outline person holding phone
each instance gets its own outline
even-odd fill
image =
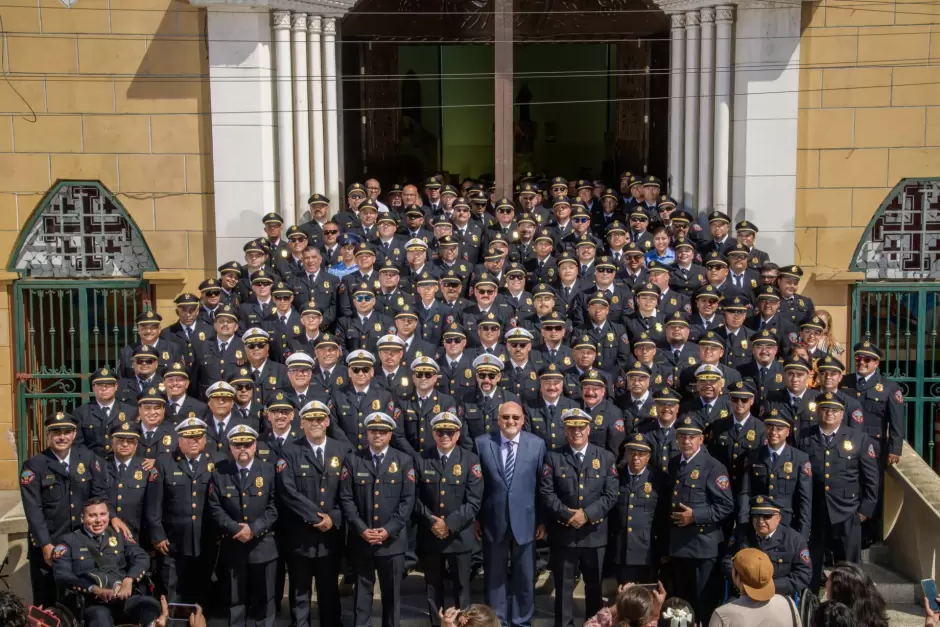
[[[138,583],[149,568],[149,556],[142,548],[111,528],[108,501],[106,497],[93,497],[84,503],[81,515],[81,528],[66,535],[55,545],[52,556],[55,581],[63,589],[70,589],[83,594],[85,598],[82,616],[86,627],[112,627],[118,623],[147,624],[159,617],[161,608],[156,599],[141,593]]]

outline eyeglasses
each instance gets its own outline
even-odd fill
[[[744,404],[752,400],[750,397],[743,398],[739,397],[733,397],[730,399],[732,404]]]
[[[499,325],[485,324],[487,325],[479,325],[478,330],[482,332],[492,332],[499,331],[500,328]]]
[[[498,373],[490,372],[478,372],[477,375],[478,378],[486,380],[495,379],[498,375]]]
[[[278,301],[287,301],[291,300],[294,296],[286,296],[280,295],[282,296],[275,296],[274,299]]]
[[[300,236],[296,237],[287,238],[290,243],[297,243],[306,242],[308,238],[304,237],[298,237]]]
[[[433,372],[422,371],[414,373],[414,378],[419,379],[429,379],[437,376],[437,373]]]
[[[374,298],[370,295],[356,295],[355,298],[356,302],[369,302]]]
[[[355,195],[348,196],[350,200],[364,200],[366,196],[357,194]]]
[[[255,442],[233,442],[231,443],[234,448],[241,449],[246,449],[251,447],[254,443]]]
[[[523,420],[523,416],[518,414],[509,414],[505,415],[500,415],[499,418],[500,420],[516,422]]]
[[[502,209],[497,209],[497,213],[504,214],[509,214],[513,212],[515,210],[511,209],[501,208]]]
[[[483,295],[490,295],[492,294],[496,291],[492,289],[477,289],[474,291],[478,294]]]
[[[361,366],[359,367],[351,367],[350,369],[353,373],[358,374],[363,374],[371,372],[372,368],[369,366]]]
[[[522,280],[525,278],[524,275],[515,274],[513,275],[507,275],[507,280]]]
[[[876,361],[874,358],[866,356],[856,356],[855,361],[860,362],[868,363]]]
[[[598,267],[595,269],[596,273],[614,273],[615,271],[614,269],[603,267]]]
[[[312,368],[308,367],[295,367],[288,369],[288,374],[303,375],[312,375]]]
[[[339,230],[323,230],[323,234],[327,236],[337,235],[339,234]]]
[[[444,339],[444,343],[447,344],[457,344],[461,342],[465,341],[465,338],[458,338],[450,337],[452,338],[448,338]]]
[[[590,221],[590,218],[584,217],[575,217],[570,220],[574,223],[585,223]]]
[[[381,188],[377,187],[367,187],[367,190],[370,191],[379,192]]]
[[[253,390],[253,385],[251,384],[239,384],[234,386],[237,392],[238,391],[249,391]]]

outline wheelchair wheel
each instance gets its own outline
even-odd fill
[[[802,624],[807,625],[811,625],[813,615],[820,604],[817,596],[808,588],[801,590],[799,596],[800,601],[799,606],[799,612]]]

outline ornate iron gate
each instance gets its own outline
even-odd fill
[[[148,283],[139,279],[119,280],[27,280],[15,282],[14,296],[15,312],[17,426],[19,455],[21,460],[44,448],[42,422],[50,412],[70,411],[90,397],[89,375],[100,366],[116,367],[121,347],[137,339],[135,320],[138,313],[150,307],[151,297]]]
[[[881,367],[883,374],[898,382],[903,391],[905,402],[905,419],[907,439],[919,454],[932,464],[934,460],[935,427],[940,417],[940,406],[934,400],[940,396],[940,340],[937,335],[940,322],[940,284],[926,283],[862,283],[855,287],[852,301],[854,316],[852,343],[867,339],[881,348],[886,355]]]

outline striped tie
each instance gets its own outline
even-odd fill
[[[514,471],[515,458],[514,453],[514,442],[510,441],[507,444],[507,454],[505,462],[505,476],[507,485],[511,485]]]

